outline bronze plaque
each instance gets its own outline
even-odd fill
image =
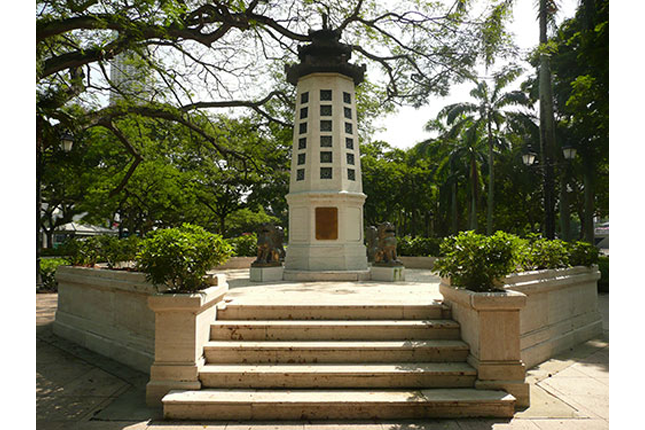
[[[319,240],[338,240],[338,208],[334,207],[318,207],[315,211],[316,239]]]

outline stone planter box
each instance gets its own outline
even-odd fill
[[[475,387],[479,389],[499,389],[504,390],[516,397],[516,406],[523,407],[530,405],[529,386],[525,381],[525,366],[521,359],[520,346],[520,311],[526,304],[526,296],[522,293],[509,290],[502,292],[478,293],[463,289],[452,287],[449,279],[443,279],[440,285],[440,291],[444,298],[444,302],[450,305],[453,319],[460,323],[462,339],[470,346],[470,352],[467,360],[478,372]]]
[[[426,269],[433,270],[435,261],[436,261],[437,257],[408,256],[398,256],[399,259],[403,264],[406,268],[417,269]]]
[[[561,269],[534,271],[509,275],[505,280],[505,289],[523,293],[527,298],[525,307],[520,313],[520,344],[522,361],[530,368],[566,350],[575,345],[586,341],[602,333],[602,317],[598,310],[597,282],[601,275],[596,267],[580,267]]]
[[[86,348],[125,364],[147,374],[154,359],[155,316],[148,306],[148,298],[157,292],[154,286],[145,281],[145,275],[141,273],[93,268],[62,266],[57,269],[58,293],[58,306],[53,327],[54,334],[72,341]]]
[[[150,369],[150,380],[146,388],[146,403],[150,406],[159,406],[163,396],[173,389],[186,389],[197,390],[202,387],[198,375],[205,362],[203,347],[210,337],[211,324],[216,320],[217,304],[222,301],[228,290],[224,275],[217,275],[217,285],[196,293],[188,294],[169,294],[159,293],[148,297],[148,305],[155,315],[155,349],[154,362]]]

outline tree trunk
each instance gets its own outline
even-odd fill
[[[540,55],[539,84],[540,110],[540,131],[541,163],[544,170],[544,178],[545,234],[546,238],[551,239],[555,238],[555,219],[554,188],[552,158],[553,151],[555,147],[555,132],[550,64],[550,55],[543,53]],[[547,15],[546,0],[540,0],[539,18],[540,36],[540,45],[545,48],[547,41]]]
[[[41,183],[43,164],[43,142],[41,118],[37,117],[36,120],[37,128],[36,165],[36,242],[36,283],[37,287],[42,287],[42,281],[40,265],[42,246],[42,236],[40,232],[41,210]]]
[[[471,199],[470,212],[469,229],[475,231],[477,230],[477,186],[478,180],[475,160],[471,160]]]
[[[492,235],[493,231],[493,221],[494,199],[494,170],[493,161],[494,157],[493,150],[493,142],[491,124],[492,119],[488,118],[487,130],[488,132],[488,151],[489,173],[488,198],[487,213],[487,224],[486,231],[488,236]]]
[[[594,213],[594,166],[590,155],[584,156],[583,154],[584,178],[584,221],[582,222],[583,232],[583,240],[591,244],[594,244],[594,225],[593,221]]]
[[[225,237],[225,225],[226,215],[220,215],[219,218],[219,234],[223,236],[221,237]]]
[[[561,239],[568,242],[572,240],[571,236],[570,213],[570,208],[568,194],[568,186],[570,174],[569,169],[570,167],[567,161],[562,175],[560,197],[560,217]]]

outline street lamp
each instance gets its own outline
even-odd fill
[[[529,146],[525,151],[522,156],[522,160],[525,165],[529,166],[534,164],[537,154],[534,152],[532,150]]]
[[[569,144],[567,144],[562,147],[563,155],[566,160],[572,160],[575,158],[577,150],[572,146]]]
[[[570,223],[569,217],[568,198],[567,191],[570,173],[570,161],[576,157],[577,150],[571,144],[565,144],[562,148],[564,158],[566,162],[562,178],[561,198],[560,207],[561,229],[562,237],[565,241],[569,241],[570,237],[569,227]],[[535,163],[537,155],[528,145],[522,155],[522,161],[527,166],[531,166]],[[539,168],[553,167],[557,165],[555,163],[551,164],[535,166]],[[546,214],[547,220],[554,215],[552,214]],[[545,197],[547,192],[545,183]]]
[[[70,133],[66,131],[61,134],[61,146],[64,152],[70,152],[72,148],[74,141],[74,136]]]

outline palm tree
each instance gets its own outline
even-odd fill
[[[538,13],[540,37],[539,58],[539,83],[540,115],[540,134],[541,162],[545,169],[544,178],[545,229],[545,236],[550,239],[555,238],[555,206],[553,177],[554,177],[552,158],[555,150],[555,128],[553,94],[551,75],[550,56],[546,51],[548,39],[547,32],[547,25],[553,22],[553,18],[557,10],[556,0],[539,0],[539,9]]]
[[[452,223],[453,232],[456,233],[457,221],[457,189],[458,179],[461,174],[468,179],[469,187],[469,213],[468,228],[472,230],[477,230],[477,205],[479,198],[481,167],[485,158],[482,135],[480,128],[476,126],[471,118],[465,115],[452,118],[445,125],[441,113],[436,120],[429,121],[425,128],[429,131],[439,131],[440,134],[437,139],[428,140],[419,144],[416,149],[417,153],[433,154],[438,163],[435,175],[444,178],[444,186],[451,186],[451,201]]]
[[[454,123],[457,118],[461,118],[472,123],[472,126],[485,134],[488,148],[488,185],[487,226],[486,231],[488,235],[493,234],[494,192],[494,156],[495,148],[502,148],[505,143],[502,133],[502,129],[509,116],[515,114],[504,111],[507,106],[530,106],[530,100],[524,92],[517,90],[505,92],[504,89],[518,77],[521,75],[522,69],[516,66],[510,66],[492,76],[492,89],[485,80],[475,82],[475,88],[469,93],[477,102],[456,103],[447,106],[441,110],[438,117],[445,117],[449,125]]]

